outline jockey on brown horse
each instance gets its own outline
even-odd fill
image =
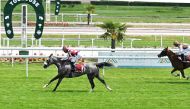
[[[185,71],[185,69],[190,67],[190,63],[188,62],[184,62],[180,59],[178,58],[181,58],[172,51],[168,49],[170,48],[166,47],[168,48],[164,48],[161,52],[161,53],[158,54],[158,57],[162,57],[167,56],[168,57],[170,61],[172,66],[173,66],[173,70],[171,72],[172,75],[176,76],[180,76],[180,74],[174,75],[176,74],[172,74],[176,71],[180,71],[182,77],[188,79],[189,79],[189,76],[185,76],[184,69]]]
[[[189,57],[190,50],[190,46],[186,44],[179,43],[178,41],[174,41],[173,44],[173,45],[179,49],[179,52],[175,54],[179,56],[179,58],[181,61],[186,63],[190,61],[188,55]]]

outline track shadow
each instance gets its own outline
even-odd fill
[[[58,90],[55,92],[81,92],[79,93],[84,92],[86,93],[90,91],[87,90]]]
[[[90,90],[67,90],[69,89],[63,90],[59,90],[59,88],[56,92],[55,90],[55,93],[65,92],[66,93],[76,93],[74,92],[81,93],[89,93]],[[39,90],[35,89],[30,91],[39,92],[52,92],[53,88],[51,91],[51,89],[45,90]],[[100,91],[96,90],[98,91],[93,91],[96,92],[102,92]]]
[[[167,81],[153,81],[155,82],[152,81],[147,83],[155,83],[168,84],[190,84],[190,81],[182,81],[184,82],[180,81],[175,82]]]

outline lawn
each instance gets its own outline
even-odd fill
[[[137,40],[133,42],[133,47],[136,48],[160,48],[161,46],[161,36],[125,36],[125,37],[123,41],[123,47],[128,48],[132,47],[131,46],[131,41],[128,39],[133,38],[140,39],[142,40]],[[81,46],[82,47],[90,47],[92,46],[92,42],[91,38],[96,38],[98,37],[94,35],[90,36],[85,36],[81,35],[80,38],[83,39],[85,39],[78,42],[77,40],[69,40],[65,39],[63,43],[65,45],[75,47]],[[172,47],[173,41],[175,41],[177,40],[181,42],[188,43],[190,42],[190,37],[176,36],[163,36],[162,48],[167,46]],[[62,40],[47,40],[43,39],[44,38],[63,38],[63,36],[61,35],[44,35],[42,36],[42,46],[53,47],[61,47],[62,45]],[[111,40],[107,40],[101,39],[103,40],[94,40],[93,45],[95,47],[106,47],[110,48],[111,44]],[[15,40],[13,39],[15,38],[11,39],[9,43],[10,45],[10,47],[17,47],[21,45],[21,41],[19,40]],[[64,38],[78,38],[78,36],[65,35]],[[116,47],[122,47],[122,42],[117,42],[116,45]],[[28,46],[32,46],[32,41],[30,40],[28,40]],[[7,42],[2,40],[2,45],[6,46]],[[2,37],[7,37],[4,35],[2,35]],[[34,42],[34,46],[36,46],[35,44],[35,40]],[[16,35],[14,36],[18,36],[20,35]],[[88,40],[86,39],[84,38],[88,38]]]
[[[189,15],[190,11],[190,7],[167,6],[102,6],[96,5],[95,8],[95,14],[97,14],[98,15],[92,18],[94,18],[93,21],[95,22],[99,22],[111,20],[111,21],[130,22],[166,22],[166,23],[170,22],[181,23],[181,22],[186,23],[190,22],[190,17]],[[65,8],[62,4],[62,6],[60,12],[61,13],[75,13],[82,14],[86,13],[85,6],[86,8],[87,4],[82,4],[80,5],[76,5],[73,7],[66,6]],[[76,20],[76,16],[69,15],[71,16],[64,15],[63,18],[63,19],[65,22],[69,21],[73,22],[74,21],[78,21]],[[19,13],[21,12],[21,8],[19,4],[14,10],[15,13]],[[30,6],[28,6],[28,13],[34,13],[34,9]],[[17,20],[20,21],[21,17],[22,16],[18,15],[13,17],[13,20]],[[31,22],[31,20],[35,20],[35,16],[31,15],[27,17]],[[52,4],[51,7],[51,13],[54,13],[55,5],[56,4]],[[5,4],[5,1],[3,1],[2,3],[2,7],[1,9],[3,13],[3,8]],[[58,21],[62,21],[62,15],[58,16]],[[53,16],[51,17],[52,21],[55,21],[55,16]],[[80,20],[85,21],[86,21],[86,17],[85,16]],[[45,9],[45,2],[43,5]]]
[[[93,19],[98,22],[104,21],[108,21],[108,20],[124,22],[155,22],[159,23],[164,22],[168,23],[171,22],[178,22],[189,23],[190,21],[190,17],[189,15],[190,11],[190,7],[176,7],[170,6],[164,7],[154,6],[156,7],[150,6],[95,6],[96,10],[95,13],[99,15]],[[152,47],[156,48],[161,47],[161,37],[159,36],[126,36],[122,46],[122,43],[117,43],[116,46],[119,47],[124,47],[129,48],[131,47],[129,38],[137,38],[142,40],[134,41],[133,43],[133,47],[138,48],[143,48]],[[171,46],[173,41],[178,40],[185,43],[189,43],[190,39],[189,37],[185,37],[184,40],[182,36],[164,36],[163,39],[163,47],[167,46]],[[83,5],[76,5],[73,7],[61,7],[61,13],[85,13],[85,7],[88,5],[84,4],[81,4]],[[64,44],[67,45],[75,47],[77,46],[88,47],[92,46],[91,41],[92,40],[84,41],[80,41],[80,45],[77,41],[64,41]],[[112,41],[108,40],[95,40],[94,42],[94,46],[97,47],[110,47]],[[42,46],[62,46],[61,44],[61,40],[53,41],[54,40],[50,41],[42,41]],[[75,17],[71,16],[64,16],[64,22],[71,21],[76,21],[76,15]],[[11,40],[10,41],[10,46],[19,46],[21,42],[17,40],[17,41]],[[64,36],[60,35],[44,35],[41,37],[46,38],[53,37],[57,38],[61,38]],[[21,16],[19,15],[13,17],[13,20],[16,20],[20,22]],[[34,11],[31,6],[28,6],[28,13],[34,13]],[[19,4],[19,6],[14,9],[14,12],[19,13],[21,9]],[[81,36],[81,38],[95,38],[98,36]],[[54,13],[55,4],[51,4],[51,12]],[[31,20],[35,20],[34,16],[28,16],[28,20],[31,21]],[[66,35],[63,37],[68,38],[78,38],[78,36],[66,36]],[[2,10],[3,12],[3,7],[5,4],[4,0],[2,3]],[[1,45],[2,44],[6,45],[6,41],[5,43],[2,39]],[[61,21],[61,16],[59,16],[57,21]],[[54,21],[56,16],[52,16],[52,20]],[[29,41],[27,45],[31,46],[31,41]],[[171,28],[173,27],[171,26],[168,27],[164,26],[164,28]],[[175,27],[175,25],[173,28],[183,28],[185,27]],[[83,21],[86,21],[86,18],[84,18]],[[4,33],[2,36],[5,37]],[[20,35],[16,35],[19,36],[20,38]],[[137,28],[139,27],[138,25]]]
[[[0,105],[1,109],[188,109],[190,106],[190,95],[189,97],[190,89],[190,80],[179,79],[178,77],[172,77],[170,74],[171,68],[137,68],[139,69],[131,68],[111,68],[105,70],[105,80],[110,86],[113,90],[112,92],[107,91],[101,83],[96,79],[95,80],[96,87],[94,93],[89,93],[90,85],[88,82],[86,75],[79,78],[71,79],[64,79],[58,88],[56,92],[52,92],[55,85],[55,82],[47,88],[43,90],[42,86],[50,80],[56,73],[56,68],[53,66],[47,69],[42,69],[42,63],[33,64],[29,64],[29,78],[25,77],[25,64],[17,64],[13,67],[11,67],[11,64],[4,63],[0,63],[1,68],[0,71],[0,91]],[[190,70],[186,70],[188,76]]]
[[[163,22],[167,23],[172,22],[185,23],[189,23],[190,21],[190,17],[189,15],[190,11],[190,7],[182,7],[166,6],[168,7],[152,6],[95,6],[96,10],[95,13],[99,15],[94,18],[94,21],[100,22],[104,21],[113,20],[111,21],[130,22],[155,22],[159,23]],[[117,43],[116,46],[119,47],[124,47],[129,48],[131,47],[129,38],[137,38],[142,40],[134,41],[133,43],[133,47],[138,48],[143,48],[151,47],[156,48],[161,47],[161,37],[159,36],[126,36],[122,46],[122,43]],[[189,37],[185,37],[184,40],[182,36],[164,36],[163,38],[163,42],[162,47],[171,46],[173,41],[177,40],[181,42],[188,43],[189,43],[190,39]],[[68,7],[70,6],[65,7],[61,6],[61,13],[85,13],[85,7],[88,5],[84,4],[80,4],[82,5],[76,5],[73,7]],[[85,41],[80,41],[80,45],[77,40],[73,41],[64,41],[64,45],[67,45],[75,47],[78,46],[87,47],[92,47],[91,40]],[[110,47],[112,41],[108,40],[95,40],[94,42],[94,46],[97,47]],[[42,46],[62,46],[61,44],[61,40],[53,41],[54,40],[50,41],[42,41]],[[71,21],[76,21],[76,16],[64,16],[64,22]],[[21,42],[17,40],[16,42],[13,38],[13,40],[10,40],[10,46],[19,46]],[[51,37],[51,38],[55,37],[56,38],[61,38],[64,36],[60,35],[44,35],[41,37],[46,38]],[[165,26],[161,28],[189,28],[189,26],[187,27],[180,26],[180,27]],[[16,13],[20,13],[21,9],[20,5],[14,9],[15,14]],[[12,17],[14,18],[12,19],[20,22],[21,17],[20,15]],[[28,6],[28,13],[34,13],[34,11],[31,6]],[[29,16],[28,14],[28,21],[35,20],[34,16]],[[51,12],[54,13],[55,4],[51,4]],[[78,38],[78,36],[66,36],[66,35],[63,37],[68,38]],[[90,38],[95,38],[98,36],[81,36],[81,38],[87,37]],[[3,12],[3,8],[5,4],[5,0],[4,2],[3,0],[1,9]],[[1,45],[2,44],[6,45],[6,40],[4,43],[2,39]],[[62,21],[60,16],[58,16],[58,21]],[[54,21],[56,16],[52,16],[52,20]],[[31,46],[31,41],[29,41],[27,45]],[[86,21],[86,16],[83,20],[81,21]],[[137,24],[137,28],[141,28]],[[4,34],[1,36],[6,37]],[[20,38],[20,35],[16,35],[19,36]],[[152,27],[147,27],[150,28]]]

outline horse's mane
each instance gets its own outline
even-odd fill
[[[61,62],[61,65],[65,64],[66,62],[66,64],[70,61],[66,60],[62,59],[64,58],[58,57],[55,56],[55,59],[56,57],[59,62],[60,64]]]
[[[57,62],[61,64],[61,65],[66,61],[62,60],[64,59],[56,56],[52,56],[52,59]]]
[[[169,53],[167,53],[169,58],[171,58],[169,59],[173,58],[172,61],[175,57],[178,61],[179,59],[176,53],[169,49],[168,50],[167,52]],[[170,61],[171,61],[171,60],[170,59]]]
[[[168,49],[169,52],[175,55],[177,54],[170,49]]]

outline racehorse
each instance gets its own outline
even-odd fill
[[[51,54],[48,59],[44,62],[44,66],[42,67],[46,68],[50,67],[49,66],[53,64],[57,67],[58,71],[58,74],[53,78],[49,81],[49,83],[44,85],[44,89],[46,87],[54,81],[58,79],[58,81],[54,89],[53,88],[53,92],[56,91],[57,88],[61,82],[63,78],[70,78],[82,76],[82,75],[87,74],[88,79],[91,85],[91,89],[90,91],[91,93],[94,89],[95,85],[93,80],[95,76],[101,83],[103,83],[107,89],[111,91],[112,89],[106,84],[105,80],[101,78],[99,72],[99,68],[104,68],[102,67],[107,66],[109,67],[114,66],[110,63],[104,62],[100,63],[88,64],[84,64],[83,68],[84,69],[80,71],[82,72],[77,72],[77,71],[73,73],[72,72],[72,76],[70,76],[71,70],[71,66],[69,65],[69,61],[66,59],[65,61],[64,59],[53,56],[53,54]]]
[[[184,69],[188,68],[189,66],[190,68],[190,63],[188,62],[182,62],[182,60],[180,60],[176,54],[177,53],[175,53],[168,49],[168,47],[164,49],[163,49],[159,55],[158,53],[158,57],[168,56],[169,59],[173,67],[173,70],[171,72],[172,75],[177,76],[181,76],[178,74],[176,75],[172,74],[176,71],[180,71],[181,74],[183,78],[189,79],[189,77],[186,78],[186,77],[184,73]]]

